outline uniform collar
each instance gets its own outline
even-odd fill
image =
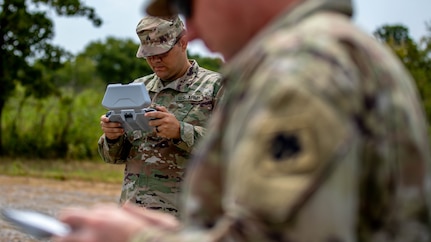
[[[189,60],[191,64],[191,66],[183,76],[169,83],[168,85],[164,86],[161,80],[157,75],[153,74],[154,75],[152,83],[152,85],[148,87],[148,90],[152,92],[159,92],[164,89],[171,89],[175,90],[179,92],[187,92],[192,82],[190,81],[192,80],[198,75],[199,67],[198,63],[194,60]]]

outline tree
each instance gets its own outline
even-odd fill
[[[95,65],[98,76],[102,79],[105,84],[116,83],[129,83],[139,77],[152,73],[151,69],[145,60],[136,58],[136,54],[139,44],[129,39],[118,39],[113,37],[109,37],[102,41],[96,41],[91,43],[85,48],[84,52],[78,55],[78,58],[87,58],[92,60]]]
[[[419,45],[409,36],[409,32],[407,28],[401,25],[385,25],[378,29],[374,33],[375,37],[382,42],[387,44],[399,58],[412,75],[415,81],[423,103],[428,119],[431,120],[431,22],[426,25],[428,31],[428,35],[421,38]]]
[[[386,43],[395,53],[401,60],[407,68],[411,71],[414,69],[420,69],[424,68],[424,65],[427,60],[424,56],[425,52],[419,48],[416,42],[409,36],[409,32],[407,28],[401,25],[396,25],[392,26],[386,25],[375,31],[374,35],[382,42]]]
[[[196,59],[200,66],[210,70],[216,71],[220,71],[219,70],[223,64],[223,60],[220,58],[205,57],[198,55],[189,53],[188,55],[190,59]]]
[[[412,42],[412,40],[410,36],[409,37],[409,32],[408,28],[402,25],[384,25],[376,30],[373,35],[379,40],[383,42],[390,43],[397,46],[400,46],[408,42]]]
[[[53,23],[49,16],[49,11],[53,11],[60,16],[78,16],[85,17],[91,21],[95,26],[100,26],[102,23],[101,19],[96,15],[94,9],[85,5],[81,0],[58,1],[54,0],[1,0],[0,5],[0,96],[0,156],[3,152],[2,137],[2,115],[4,107],[8,99],[13,93],[16,87],[19,83],[25,87],[27,91],[26,95],[32,95],[39,98],[47,96],[56,91],[56,87],[49,78],[44,78],[41,68],[33,64],[40,63],[47,69],[54,70],[62,66],[63,59],[69,55],[67,51],[50,43],[54,36],[53,27]]]

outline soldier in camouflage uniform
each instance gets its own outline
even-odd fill
[[[209,131],[193,159],[186,178],[185,206],[183,224],[169,225],[169,219],[161,218],[156,222],[151,219],[137,220],[130,208],[82,211],[65,214],[63,220],[73,225],[85,221],[81,228],[99,239],[113,223],[106,222],[103,228],[91,226],[92,221],[104,222],[97,212],[109,217],[117,216],[127,221],[128,241],[250,241],[353,242],[358,241],[395,242],[431,241],[430,205],[431,199],[431,161],[427,131],[428,126],[413,81],[400,62],[390,51],[351,23],[352,5],[351,0],[309,0],[297,1],[227,0],[171,1],[155,0],[147,10],[156,15],[177,9],[187,16],[187,26],[192,38],[201,37],[210,48],[221,52],[228,61],[222,73],[226,78],[224,99],[211,119]],[[155,218],[154,214],[142,212],[139,217]],[[74,241],[75,234],[62,241]],[[162,4],[174,4],[167,7]]]
[[[99,152],[106,163],[125,164],[124,178],[120,201],[121,204],[129,201],[143,207],[161,210],[178,216],[180,185],[183,179],[184,169],[194,146],[205,133],[205,125],[220,96],[221,78],[220,74],[201,68],[196,61],[187,59],[187,40],[183,23],[178,16],[166,19],[148,16],[139,21],[136,31],[141,43],[137,53],[137,57],[146,59],[148,63],[155,73],[135,80],[134,82],[144,82],[152,100],[152,106],[159,111],[146,114],[150,117],[158,120],[150,121],[150,125],[155,127],[154,131],[149,131],[136,130],[125,134],[119,123],[110,123],[104,114],[101,118],[101,124],[104,132],[99,141]]]

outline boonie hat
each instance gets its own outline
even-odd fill
[[[141,19],[138,24],[136,28],[136,32],[140,40],[140,45],[136,55],[139,58],[144,58],[150,56],[157,55],[165,53],[171,49],[176,43],[178,39],[185,29],[184,25],[178,15],[173,16],[164,18],[151,16],[147,16]]]

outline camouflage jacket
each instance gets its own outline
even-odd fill
[[[107,142],[103,134],[99,141],[99,152],[106,163],[125,164],[124,178],[120,202],[132,201],[138,205],[149,208],[158,209],[177,215],[180,187],[184,173],[184,169],[193,148],[196,143],[204,134],[206,130],[205,125],[221,94],[221,77],[219,73],[213,72],[200,67],[196,61],[192,61],[192,66],[184,76],[164,86],[159,78],[154,74],[137,79],[135,82],[144,82],[152,100],[152,105],[165,106],[180,122],[181,140],[176,140],[158,137],[153,131],[149,132],[137,130],[126,134],[113,144]]]
[[[144,230],[136,241],[297,241],[311,242],[334,241],[370,241],[389,242],[431,241],[430,212],[430,155],[426,121],[413,81],[397,58],[386,48],[351,23],[351,2],[347,0],[305,1],[279,18],[264,30],[229,63],[222,73],[226,78],[224,100],[211,119],[209,131],[192,162],[186,182],[184,227],[178,231],[169,233],[155,229]]]

